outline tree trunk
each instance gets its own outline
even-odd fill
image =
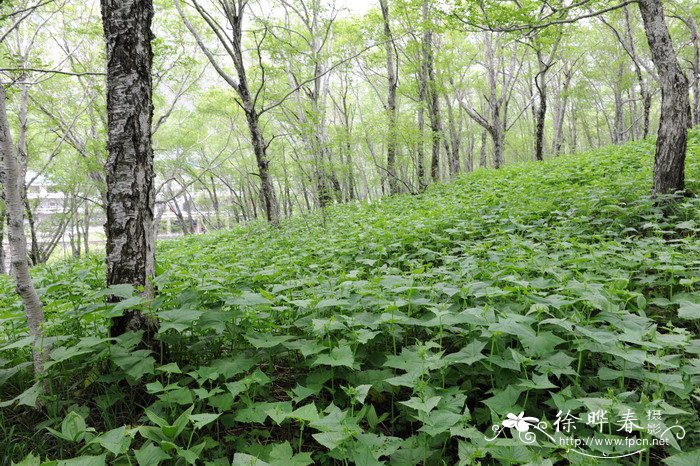
[[[20,84],[20,93],[18,115],[19,125],[17,151],[18,175],[18,183],[20,183],[20,194],[25,210],[25,214],[29,225],[31,241],[29,255],[32,265],[36,265],[42,262],[40,256],[40,252],[36,229],[31,207],[27,194],[26,178],[28,159],[27,134],[28,130],[28,112],[29,86],[26,84]],[[26,79],[26,75],[22,74],[21,80]],[[21,62],[25,63],[24,57]]]
[[[344,138],[345,142],[347,172],[348,190],[348,200],[355,200],[357,197],[355,185],[355,181],[354,164],[352,154],[352,123],[351,123],[349,111],[347,103],[347,95],[344,93],[342,102],[343,104],[343,119],[345,126]]]
[[[693,97],[692,125],[700,125],[700,34],[694,16],[690,15],[687,22],[691,32],[691,40],[693,44],[693,59],[692,63],[693,79],[692,81]]]
[[[427,80],[425,72],[425,68],[421,63],[419,74],[419,106],[417,114],[418,133],[417,158],[417,175],[419,191],[423,191],[426,186],[425,179],[425,172],[424,163],[425,159],[424,144],[425,122],[425,100],[427,84]]]
[[[466,170],[468,173],[472,172],[474,168],[473,161],[473,156],[475,144],[473,132],[469,137],[466,156],[467,156],[466,161]]]
[[[539,71],[535,78],[535,84],[538,90],[539,102],[538,106],[535,112],[536,121],[535,126],[535,158],[538,162],[543,160],[544,146],[544,130],[547,106],[547,87],[546,76],[549,66],[544,60],[541,50],[537,50],[537,58],[539,66]]]
[[[621,144],[625,141],[624,120],[624,113],[622,89],[622,83],[624,75],[624,65],[621,61],[618,67],[618,72],[616,82],[614,86],[614,102],[615,106],[613,130],[611,139],[612,139],[613,144]]]
[[[4,194],[0,200],[0,275],[3,275],[7,273],[5,265],[6,265],[6,258],[4,246],[4,230],[6,219],[6,214],[4,202]],[[4,168],[0,167],[0,172],[4,172]]]
[[[488,135],[486,129],[483,129],[481,135],[480,155],[480,159],[479,168],[483,168],[487,166],[487,139]]]
[[[624,7],[627,38],[629,46],[626,48],[631,56],[636,75],[639,85],[639,89],[643,110],[643,123],[642,138],[646,139],[649,133],[650,125],[651,93],[649,90],[640,65],[636,50],[629,11],[628,7]]]
[[[456,176],[460,171],[460,131],[458,130],[455,122],[454,113],[449,97],[445,94],[444,99],[448,118],[449,140],[445,142],[448,154],[449,154],[449,172],[451,177]]]
[[[494,168],[500,168],[504,163],[504,142],[503,131],[499,129],[495,129],[495,130],[491,132],[494,148]]]
[[[576,153],[578,149],[578,138],[577,123],[576,110],[573,99],[570,105],[569,131],[569,153]]]
[[[427,82],[427,94],[428,100],[427,104],[431,130],[431,177],[433,182],[440,181],[440,145],[442,134],[439,109],[439,95],[435,76],[434,63],[433,36],[429,6],[429,0],[423,0],[422,9],[424,25],[426,29],[423,35],[423,50],[425,71]]]
[[[690,108],[688,82],[679,65],[665,21],[661,0],[639,0],[638,3],[653,61],[658,73],[661,86],[662,96],[660,120],[657,138],[652,192],[654,195],[670,193],[684,190],[685,172],[685,161],[688,129],[690,122]]]
[[[154,239],[154,180],[151,134],[153,108],[152,101],[152,70],[151,29],[153,6],[151,0],[100,0],[107,53],[107,78],[108,156],[106,164],[107,204],[107,285],[128,284],[144,288],[145,296],[154,296],[153,282],[155,266]],[[117,336],[129,331],[152,329],[150,322],[138,310],[125,310],[122,316],[114,317],[110,331],[111,336]]]
[[[91,214],[88,202],[85,202],[85,205],[83,221],[83,229],[84,251],[87,256],[90,252],[89,245],[89,229],[91,221]]]
[[[30,335],[33,341],[32,350],[34,369],[36,376],[44,373],[44,363],[47,359],[48,353],[43,346],[43,333],[42,326],[44,322],[43,306],[32,283],[27,258],[26,239],[24,229],[24,208],[21,195],[24,184],[24,178],[20,178],[20,169],[15,151],[7,118],[5,88],[0,85],[0,153],[2,157],[0,180],[3,184],[6,210],[8,218],[8,236],[11,254],[11,267],[16,283],[16,290],[23,302]]]
[[[554,131],[552,139],[552,151],[555,156],[560,155],[564,139],[563,129],[566,112],[568,104],[568,97],[570,85],[574,69],[565,67],[564,72],[564,82],[559,97],[559,104],[554,113]],[[571,118],[573,118],[573,114],[572,112]]]
[[[261,191],[267,219],[271,224],[275,225],[279,223],[279,207],[276,199],[271,177],[269,173],[269,163],[266,152],[267,146],[259,127],[259,116],[257,112],[253,107],[253,101],[247,93],[247,99],[243,99],[246,110],[245,111],[259,174],[261,185]]]
[[[387,77],[388,84],[387,105],[388,129],[387,136],[387,174],[390,195],[398,193],[398,187],[396,170],[397,134],[397,113],[396,96],[398,83],[397,70],[395,63],[399,59],[395,55],[394,46],[390,24],[390,17],[389,13],[388,0],[380,0],[380,4],[384,22],[384,28],[386,57]]]

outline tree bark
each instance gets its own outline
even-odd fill
[[[84,250],[86,255],[90,254],[89,241],[89,229],[91,221],[91,214],[88,202],[85,202],[84,214],[83,219],[83,230]]]
[[[564,82],[559,93],[558,104],[555,108],[554,115],[554,130],[552,140],[552,153],[556,156],[560,155],[564,139],[563,129],[566,112],[568,105],[569,88],[573,74],[573,68],[569,67],[565,64],[563,72],[564,74]],[[571,117],[573,119],[573,111]]]
[[[4,202],[4,195],[2,195],[0,199],[0,275],[3,275],[7,273],[5,263],[6,265],[6,258],[4,246],[4,238],[5,230],[6,214]],[[0,171],[4,171],[4,169],[0,167]]]
[[[422,62],[419,68],[419,91],[418,100],[419,107],[417,113],[418,137],[417,151],[416,155],[417,159],[417,182],[419,191],[423,191],[426,187],[425,176],[425,170],[424,166],[425,158],[424,140],[425,134],[425,106],[427,83],[427,79],[425,71],[425,67]]]
[[[43,348],[43,331],[44,317],[43,306],[34,287],[30,276],[24,227],[24,208],[22,200],[22,191],[24,184],[24,177],[20,178],[21,173],[14,147],[7,117],[5,88],[0,85],[0,153],[2,157],[2,173],[0,173],[0,180],[3,184],[5,202],[8,219],[8,236],[11,254],[11,267],[16,283],[16,290],[23,302],[30,335],[32,339],[32,352],[35,375],[40,375],[44,373],[44,364],[48,356],[47,348]]]
[[[618,67],[617,78],[614,87],[614,102],[615,106],[613,131],[611,137],[613,144],[621,144],[625,142],[624,119],[624,112],[622,90],[622,83],[624,75],[624,65],[621,61]]]
[[[455,122],[454,112],[449,98],[446,94],[444,97],[447,114],[449,135],[450,135],[449,141],[445,141],[446,146],[449,150],[447,151],[449,155],[449,172],[451,177],[456,176],[460,171],[460,133],[462,128],[458,129]]]
[[[423,0],[422,9],[425,30],[423,36],[423,50],[425,73],[425,77],[427,81],[427,94],[428,100],[427,105],[431,131],[431,177],[434,183],[440,180],[440,150],[442,134],[439,106],[439,95],[435,75],[434,65],[433,34],[431,22],[431,17],[429,9],[429,0]]]
[[[535,127],[535,158],[538,162],[543,160],[544,146],[544,130],[547,106],[547,89],[546,74],[551,64],[545,63],[542,52],[538,49],[536,54],[539,67],[539,71],[535,77],[535,85],[538,91],[539,103],[535,113],[536,120]]]
[[[388,89],[386,110],[387,110],[388,127],[387,138],[387,174],[390,195],[398,193],[398,187],[396,169],[397,135],[397,111],[396,96],[398,83],[397,70],[395,63],[399,59],[395,55],[393,39],[390,24],[390,18],[388,0],[380,0],[380,5],[383,17],[384,25],[385,46]]]
[[[469,137],[467,149],[466,154],[466,166],[465,168],[468,173],[474,171],[473,157],[475,144],[474,135],[472,132]]]
[[[691,41],[693,45],[693,58],[692,65],[693,79],[692,81],[693,97],[692,125],[700,125],[700,34],[698,30],[697,23],[692,15],[690,15],[686,21],[691,33]]]
[[[487,165],[487,140],[488,134],[486,129],[483,129],[481,133],[480,157],[479,167],[484,169]]]
[[[107,80],[108,156],[106,163],[107,231],[107,285],[128,284],[143,288],[146,296],[154,295],[153,282],[155,267],[154,238],[154,203],[155,199],[153,161],[151,134],[153,108],[152,101],[152,51],[151,47],[153,7],[151,0],[100,0],[107,55]],[[131,330],[150,330],[151,324],[138,310],[125,310],[123,315],[113,318],[110,334],[115,337]]]
[[[690,124],[690,109],[688,81],[679,64],[664,17],[663,7],[660,0],[639,0],[638,3],[653,61],[659,76],[662,94],[660,121],[657,137],[652,194],[665,194],[684,190],[685,174],[685,162],[688,128]]]
[[[41,254],[39,242],[33,212],[29,200],[26,196],[26,186],[22,186],[23,201],[27,222],[29,228],[31,241],[29,255],[32,265],[37,265],[44,262],[49,258],[44,259]]]

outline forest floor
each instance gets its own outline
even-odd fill
[[[105,289],[103,259],[95,256],[32,269],[46,310],[51,357],[45,395],[31,378],[25,321],[9,280],[0,278],[0,400],[7,400],[0,412],[0,465],[33,454],[24,464],[81,458],[64,464],[245,464],[268,465],[343,464],[580,464],[700,464],[700,271],[700,196],[650,200],[653,142],[641,141],[536,163],[514,164],[499,170],[479,170],[449,183],[430,186],[424,194],[394,196],[375,203],[336,206],[314,215],[289,218],[277,229],[259,222],[227,231],[161,242],[157,257],[157,299],[146,302],[130,285]],[[112,342],[107,337],[108,319],[126,308],[141,308],[159,318],[160,354],[139,346],[140,335],[128,334]],[[700,194],[700,132],[691,132],[687,169],[688,191]],[[562,438],[634,440],[628,444],[563,444]],[[118,305],[105,303],[109,293],[126,298]],[[522,413],[537,420],[504,420]],[[652,445],[654,438],[667,440],[667,446]],[[33,408],[38,395],[44,409]]]

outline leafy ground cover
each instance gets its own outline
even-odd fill
[[[46,307],[51,358],[41,412],[33,408],[41,386],[32,381],[23,312],[8,280],[1,281],[0,328],[4,344],[0,351],[0,459],[34,464],[55,459],[61,464],[249,464],[266,465],[348,464],[660,464],[700,464],[700,356],[699,322],[700,200],[692,196],[656,203],[649,198],[653,146],[647,141],[544,162],[513,165],[497,171],[481,170],[415,196],[396,196],[376,203],[328,208],[323,215],[291,218],[275,230],[261,224],[159,244],[156,300],[147,302],[128,285],[104,289],[102,258],[94,257],[33,270]],[[550,423],[564,412],[578,415],[576,437],[612,438],[619,434],[614,418],[630,411],[638,414],[631,437],[650,440],[672,425],[683,425],[687,435],[623,459],[591,459],[540,435],[533,446],[522,442],[513,428],[488,441],[509,413],[521,413]],[[159,316],[161,352],[140,347],[140,335],[130,333],[113,342],[106,337],[108,318],[135,306]],[[687,173],[689,190],[700,193],[700,133],[691,133]],[[631,450],[626,446],[587,445],[585,451],[594,456],[616,456]],[[586,423],[586,412],[603,409],[611,415],[604,429]],[[655,433],[644,413],[659,412],[661,428]],[[127,299],[118,305],[105,304],[105,296],[116,293]]]

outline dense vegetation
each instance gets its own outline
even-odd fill
[[[48,317],[46,332],[52,343],[43,412],[33,409],[40,385],[34,385],[24,315],[9,278],[1,277],[0,329],[7,344],[0,350],[0,389],[7,407],[0,411],[1,458],[8,464],[33,454],[24,464],[80,457],[74,464],[153,464],[170,459],[179,463],[286,465],[325,464],[554,464],[563,459],[574,464],[656,464],[671,454],[668,465],[698,464],[700,437],[700,348],[699,329],[700,199],[690,196],[670,202],[649,197],[654,144],[642,141],[537,163],[514,164],[499,170],[477,170],[450,183],[433,185],[420,195],[399,195],[376,202],[331,207],[315,214],[285,219],[277,229],[261,222],[228,231],[162,242],[158,251],[157,298],[147,302],[128,284],[105,289],[103,258],[91,257],[32,269]],[[663,410],[665,424],[682,423],[688,434],[676,443],[616,462],[587,458],[545,442],[531,447],[507,438],[484,440],[509,412],[551,420],[559,412],[593,407],[607,407],[613,412]],[[159,341],[139,346],[140,336],[129,332],[112,343],[106,336],[110,318],[128,307],[139,307],[160,318]],[[700,132],[690,133],[686,183],[691,192],[700,190]],[[590,447],[593,454],[619,454],[613,447]],[[128,298],[115,306],[104,301],[112,293]],[[579,425],[578,436],[599,435],[586,425]]]

